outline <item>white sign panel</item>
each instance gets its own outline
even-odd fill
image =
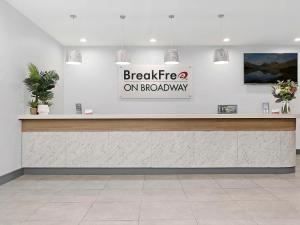
[[[131,66],[124,66],[119,69],[119,77],[120,81],[119,85],[120,93],[121,98],[128,98],[126,99],[135,98],[169,98],[182,99],[191,98],[191,68],[182,66],[172,65],[168,66],[164,65],[133,65]]]

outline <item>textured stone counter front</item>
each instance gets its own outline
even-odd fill
[[[116,118],[71,119],[59,118],[22,119],[22,162],[24,168],[238,168],[286,168],[293,168],[295,164],[295,137],[296,117],[290,117],[272,118],[251,117],[247,118],[216,118],[212,117],[198,118]]]

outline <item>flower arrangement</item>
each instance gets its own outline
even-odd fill
[[[272,87],[273,89],[272,93],[275,98],[277,99],[274,101],[278,103],[283,102],[283,107],[282,105],[281,112],[284,113],[288,113],[290,112],[289,101],[290,101],[296,98],[295,95],[297,91],[298,87],[297,83],[293,81],[289,80],[285,81],[277,81],[277,84],[276,84]]]

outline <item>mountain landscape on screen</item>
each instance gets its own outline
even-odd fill
[[[297,82],[297,66],[298,60],[297,53],[244,53],[244,83],[275,83],[279,80],[291,80]]]

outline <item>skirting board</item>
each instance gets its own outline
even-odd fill
[[[286,174],[295,172],[295,167],[288,167],[284,168],[22,168],[1,176],[0,177],[0,185],[4,184],[21,176],[25,174],[36,175],[129,175],[168,174]]]
[[[16,170],[4,175],[0,176],[0,185],[4,184],[23,175],[24,175],[24,171],[21,167],[21,169]]]
[[[277,168],[24,168],[24,174],[37,175],[149,175],[172,174],[286,174],[295,172],[295,167],[289,167],[281,168],[275,167]]]
[[[297,155],[300,154],[300,149],[296,149],[296,153]]]

